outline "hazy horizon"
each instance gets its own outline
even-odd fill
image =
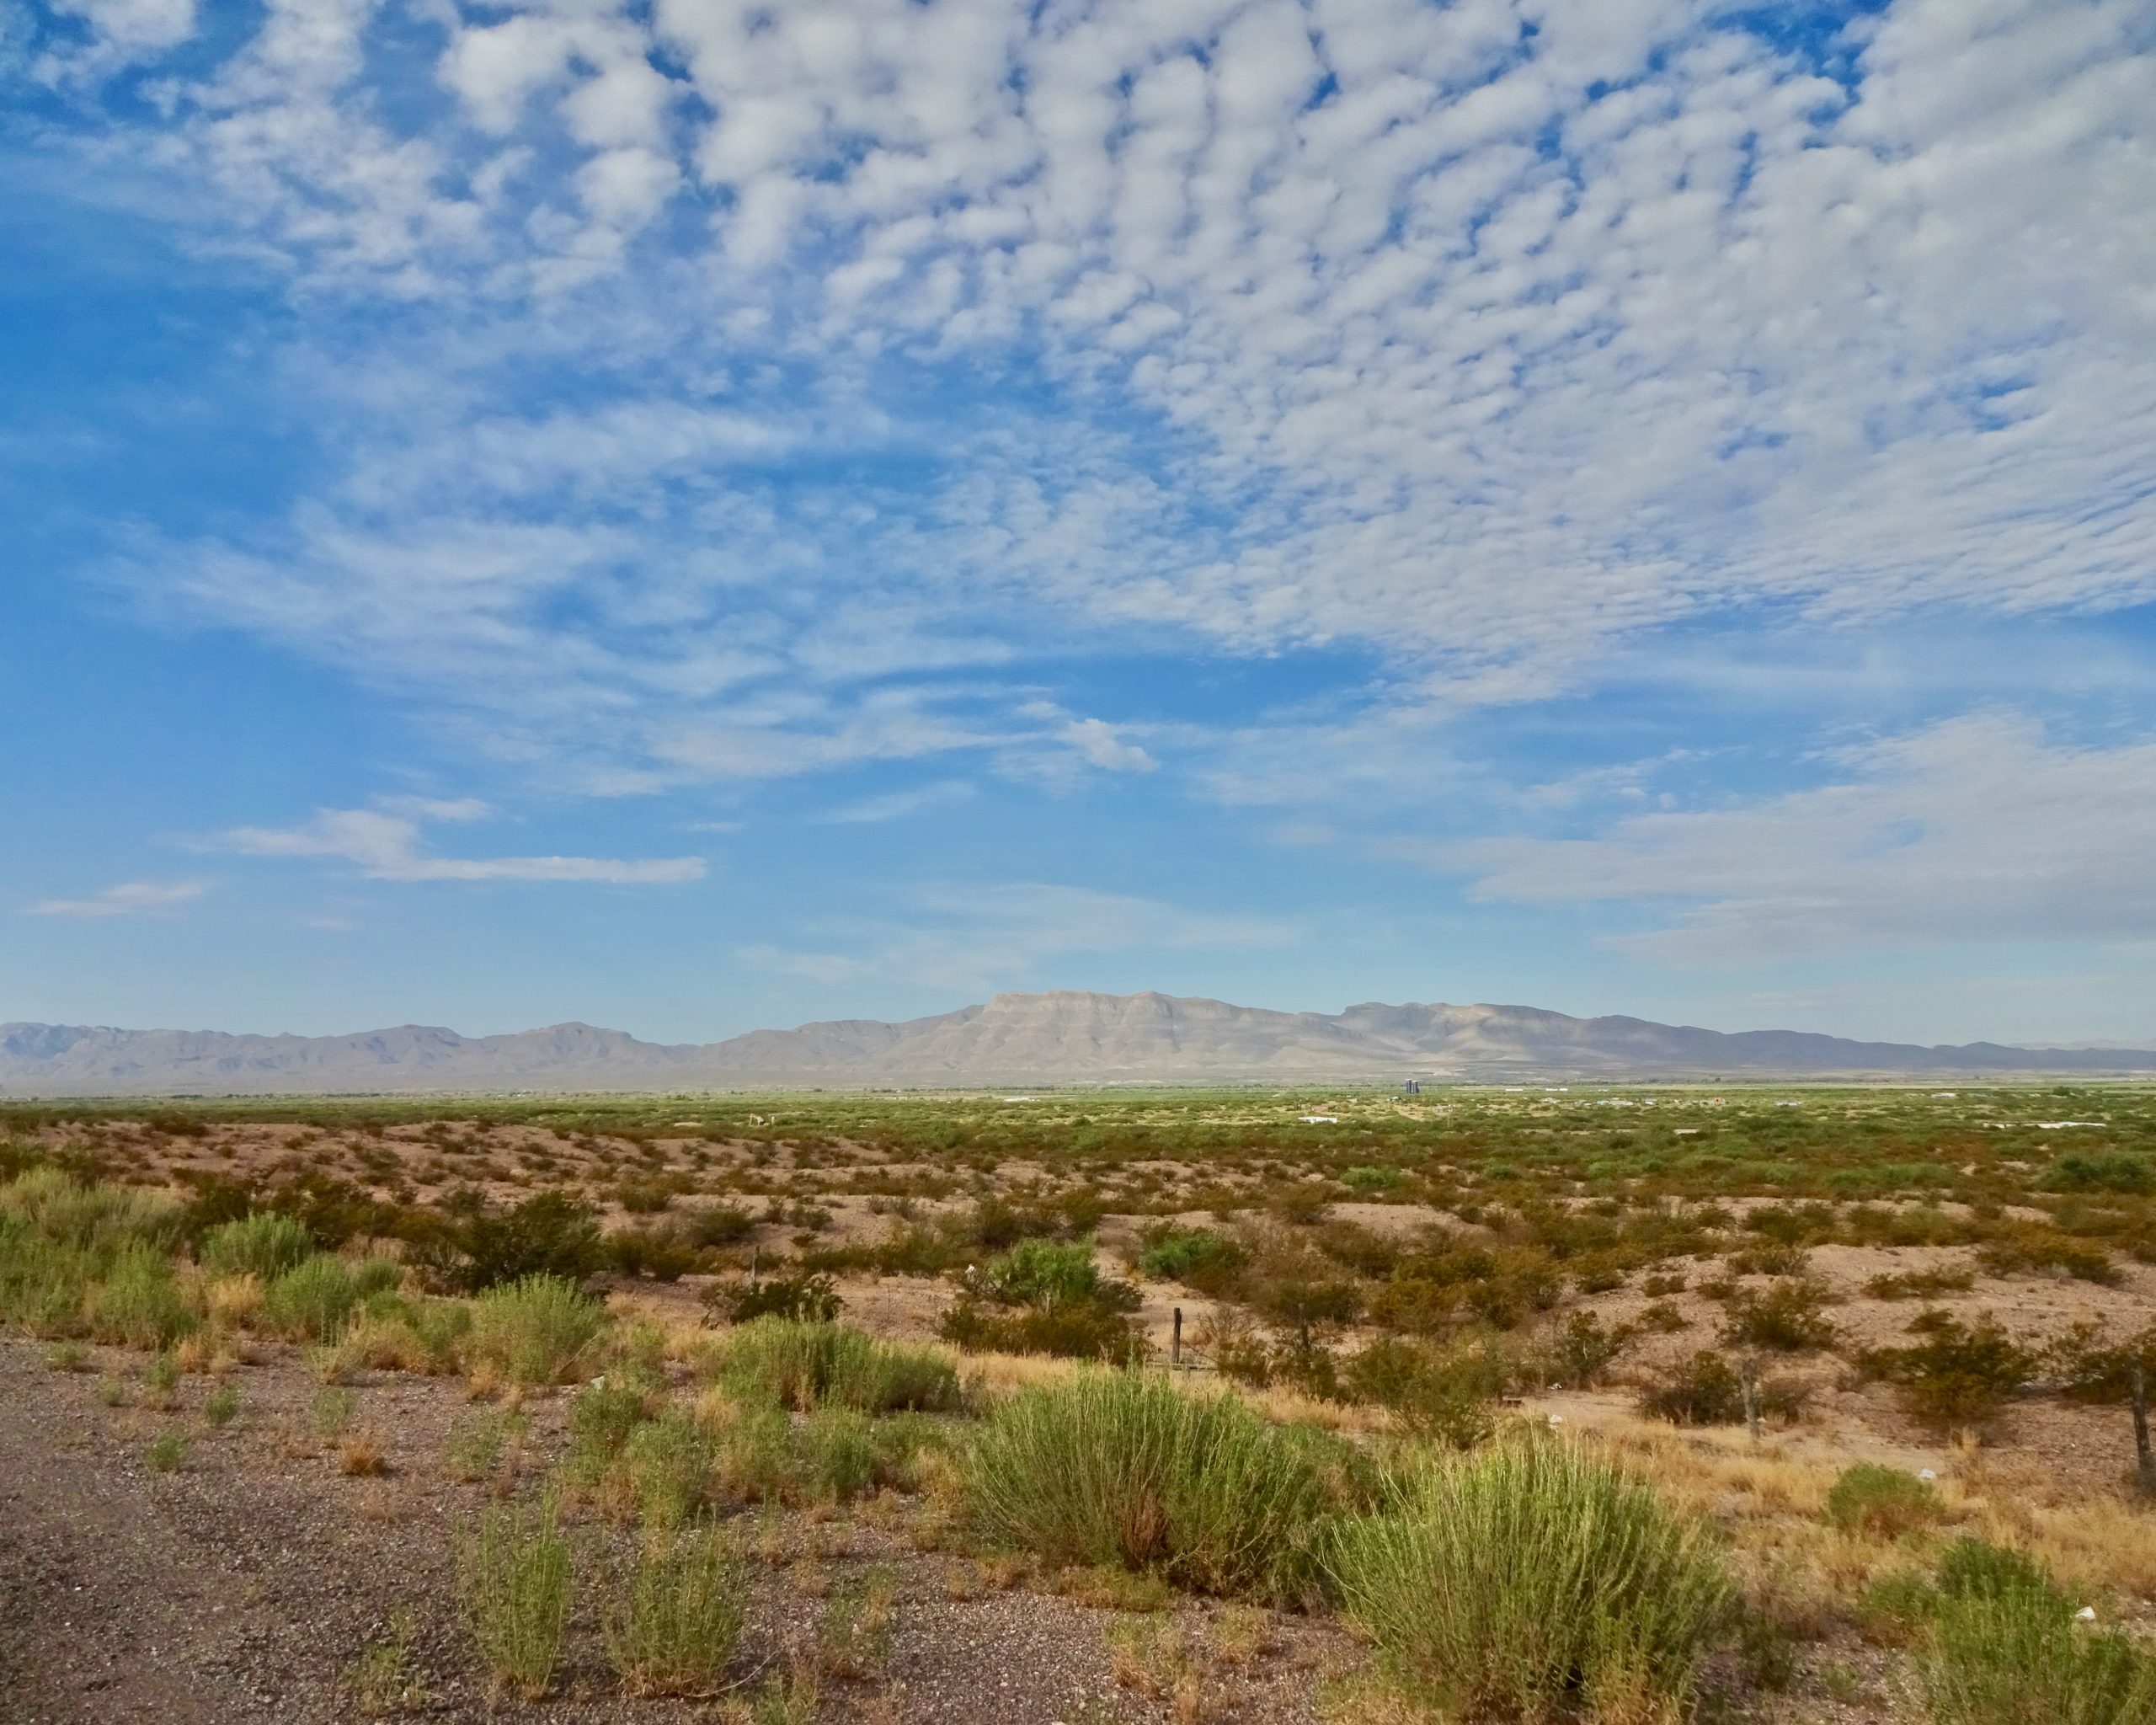
[[[1735,12],[1668,0],[833,1],[771,11],[707,3],[205,6],[195,0],[66,0],[0,29],[0,495],[16,548],[1,585],[0,1020],[322,1035],[416,1023],[484,1036],[576,1020],[675,1044],[836,1018],[915,1019],[1015,990],[1155,991],[1294,1012],[1432,1000],[1924,1044],[2147,1044],[2156,1033],[2156,52],[2146,8],[2120,0],[1891,0]]]

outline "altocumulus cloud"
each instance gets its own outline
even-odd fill
[[[855,0],[825,6],[280,5],[211,39],[180,0],[135,0],[45,16],[22,62],[49,89],[48,140],[156,179],[208,234],[345,305],[398,305],[393,349],[355,328],[321,335],[310,406],[325,427],[320,477],[241,531],[141,537],[115,575],[153,602],[323,654],[624,788],[1039,745],[1022,692],[953,674],[1078,639],[1235,654],[1358,642],[1385,663],[1367,704],[1453,710],[1576,687],[1620,640],[1673,622],[1761,613],[1874,622],[1946,605],[1986,616],[2138,603],[2156,592],[2156,515],[2143,462],[2156,424],[2156,45],[2138,0],[1903,0],[1800,40],[1698,1],[1073,0]],[[1097,767],[1150,765],[1103,718],[1066,740]]]

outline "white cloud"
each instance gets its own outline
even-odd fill
[[[1097,718],[1075,720],[1064,729],[1061,737],[1091,764],[1107,771],[1150,772],[1158,765],[1142,746],[1121,741],[1113,726]]]
[[[243,828],[228,830],[213,842],[214,848],[250,856],[330,860],[350,864],[367,879],[396,882],[501,881],[650,884],[681,883],[702,879],[707,868],[701,857],[632,860],[568,856],[533,856],[472,858],[434,855],[423,842],[422,823],[428,820],[474,821],[491,813],[487,805],[467,799],[448,802],[396,798],[371,809],[322,809],[303,825],[288,829]]]
[[[29,914],[77,918],[103,918],[140,915],[172,909],[200,898],[208,890],[208,883],[197,880],[167,883],[136,882],[115,885],[83,900],[51,899],[28,906]]]
[[[826,943],[817,948],[759,943],[741,949],[744,962],[827,984],[876,976],[905,980],[961,992],[985,992],[1038,981],[1044,967],[1065,959],[1134,953],[1245,950],[1286,945],[1299,934],[1296,924],[1280,919],[1200,911],[1139,896],[1051,884],[1012,883],[975,887],[937,886],[908,894],[903,921],[851,920],[803,932]]]
[[[824,822],[840,825],[878,824],[903,818],[932,808],[945,807],[969,800],[974,794],[974,786],[965,781],[944,781],[869,797],[835,808],[819,817]]]
[[[1836,753],[1830,783],[1719,808],[1636,814],[1583,839],[1508,838],[1413,849],[1428,862],[1473,875],[1476,896],[1529,904],[1630,903],[1666,921],[1616,943],[1641,954],[1690,962],[1737,962],[1858,947],[1975,941],[2152,941],[2156,930],[2156,742],[2104,746],[2052,742],[2025,719],[1999,713],[1972,716]]]
[[[1798,615],[1825,623],[2116,607],[2156,596],[2156,505],[2142,455],[2156,440],[2156,51],[2138,0],[1902,0],[1805,50],[1692,1],[1166,1],[862,0],[769,8],[664,0],[645,13],[546,4],[441,14],[434,80],[382,86],[371,7],[277,5],[221,66],[173,77],[166,120],[115,107],[90,142],[133,147],[311,287],[423,302],[397,337],[414,381],[389,407],[330,394],[332,482],[250,537],[154,547],[135,572],[165,603],[373,672],[439,708],[515,712],[516,750],[587,756],[593,772],[750,777],[1030,742],[1006,703],[950,711],[934,681],[948,667],[1099,642],[1252,654],[1350,644],[1385,667],[1373,706],[1460,710],[1576,688],[1628,639],[1670,624]],[[1143,771],[1148,753],[1086,718],[1064,741],[1097,766]],[[873,644],[889,708],[829,692],[867,684],[847,646]],[[384,355],[360,346],[332,361],[379,389]],[[549,375],[573,382],[575,409],[525,406]]]

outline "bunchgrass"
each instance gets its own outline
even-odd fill
[[[1120,1565],[1204,1594],[1287,1597],[1300,1589],[1314,1533],[1334,1502],[1335,1444],[1315,1433],[1274,1427],[1233,1395],[1188,1395],[1158,1375],[1088,1369],[1059,1384],[1022,1391],[991,1412],[963,1454],[963,1492],[977,1529],[990,1540],[1029,1551],[1052,1566]]]
[[[873,1414],[905,1411],[942,1412],[957,1408],[962,1400],[959,1382],[952,1358],[941,1350],[892,1346],[842,1324],[765,1316],[729,1332],[711,1353],[707,1368],[723,1382],[804,1412],[826,1402]]]
[[[601,1616],[607,1654],[627,1690],[636,1696],[700,1696],[721,1689],[739,1641],[744,1615],[745,1567],[734,1541],[717,1528],[697,1527],[647,1537],[616,1598]]]
[[[1537,1722],[1572,1717],[1635,1725],[1684,1718],[1694,1696],[1699,1669],[1732,1605],[1733,1588],[1722,1556],[1704,1526],[1669,1509],[1651,1488],[1576,1443],[1534,1435],[1506,1438],[1480,1451],[1421,1462],[1397,1480],[1385,1509],[1340,1522],[1326,1542],[1326,1566],[1348,1616],[1373,1638],[1385,1675],[1412,1699],[1455,1720]]]
[[[336,1340],[362,1300],[362,1284],[352,1265],[334,1255],[316,1252],[266,1282],[262,1311],[264,1322],[275,1332],[292,1341],[323,1343]]]
[[[1905,1470],[1861,1461],[1847,1468],[1838,1477],[1825,1499],[1824,1514],[1829,1523],[1840,1530],[1887,1539],[1936,1524],[1946,1514],[1944,1502],[1935,1486]]]
[[[604,1308],[565,1279],[541,1274],[491,1288],[472,1300],[471,1327],[464,1342],[467,1369],[484,1370],[505,1383],[526,1386],[543,1386],[574,1379],[590,1359],[608,1322]]]
[[[530,1511],[509,1504],[483,1509],[461,1553],[461,1579],[465,1606],[475,1640],[498,1690],[506,1690],[533,1701],[546,1694],[559,1662],[570,1603],[572,1583],[570,1545],[559,1529],[558,1504],[551,1494]]]
[[[1921,1697],[1934,1725],[2147,1725],[2156,1717],[2156,1656],[2121,1630],[2078,1621],[2071,1602],[2041,1567],[2026,1557],[1964,1540],[1951,1548],[1940,1567],[1940,1593],[1917,1666]]]
[[[297,1266],[316,1251],[314,1238],[303,1224],[275,1211],[261,1211],[214,1227],[204,1236],[195,1257],[205,1271],[216,1276],[253,1274],[267,1283]]]
[[[199,1326],[199,1316],[176,1279],[171,1258],[154,1247],[135,1243],[120,1250],[108,1275],[91,1289],[88,1299],[89,1330],[93,1339],[135,1348],[165,1348]]]

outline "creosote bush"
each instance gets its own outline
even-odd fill
[[[1341,1522],[1326,1544],[1326,1566],[1348,1616],[1374,1638],[1386,1675],[1411,1697],[1456,1720],[1540,1722],[1577,1717],[1635,1725],[1684,1718],[1691,1707],[1701,1661],[1728,1621],[1736,1594],[1722,1553],[1705,1526],[1668,1509],[1651,1488],[1575,1441],[1522,1434],[1471,1453],[1419,1464],[1395,1481],[1383,1508]]]
[[[1024,1391],[993,1410],[963,1456],[963,1487],[976,1527],[991,1541],[1019,1547],[1054,1565],[1113,1565],[1157,1574],[1177,1585],[1209,1594],[1289,1599],[1305,1589],[1312,1539],[1352,1465],[1344,1446],[1314,1431],[1273,1427],[1233,1394],[1188,1394],[1162,1377],[1093,1369],[1057,1385]]]
[[[1942,1310],[1922,1312],[1908,1327],[1917,1340],[1902,1348],[1867,1350],[1860,1362],[1867,1372],[1897,1386],[1911,1415],[1942,1430],[1982,1424],[1995,1417],[2009,1400],[2036,1377],[2040,1364],[2036,1355],[2013,1341],[1988,1312],[1967,1325]]]

